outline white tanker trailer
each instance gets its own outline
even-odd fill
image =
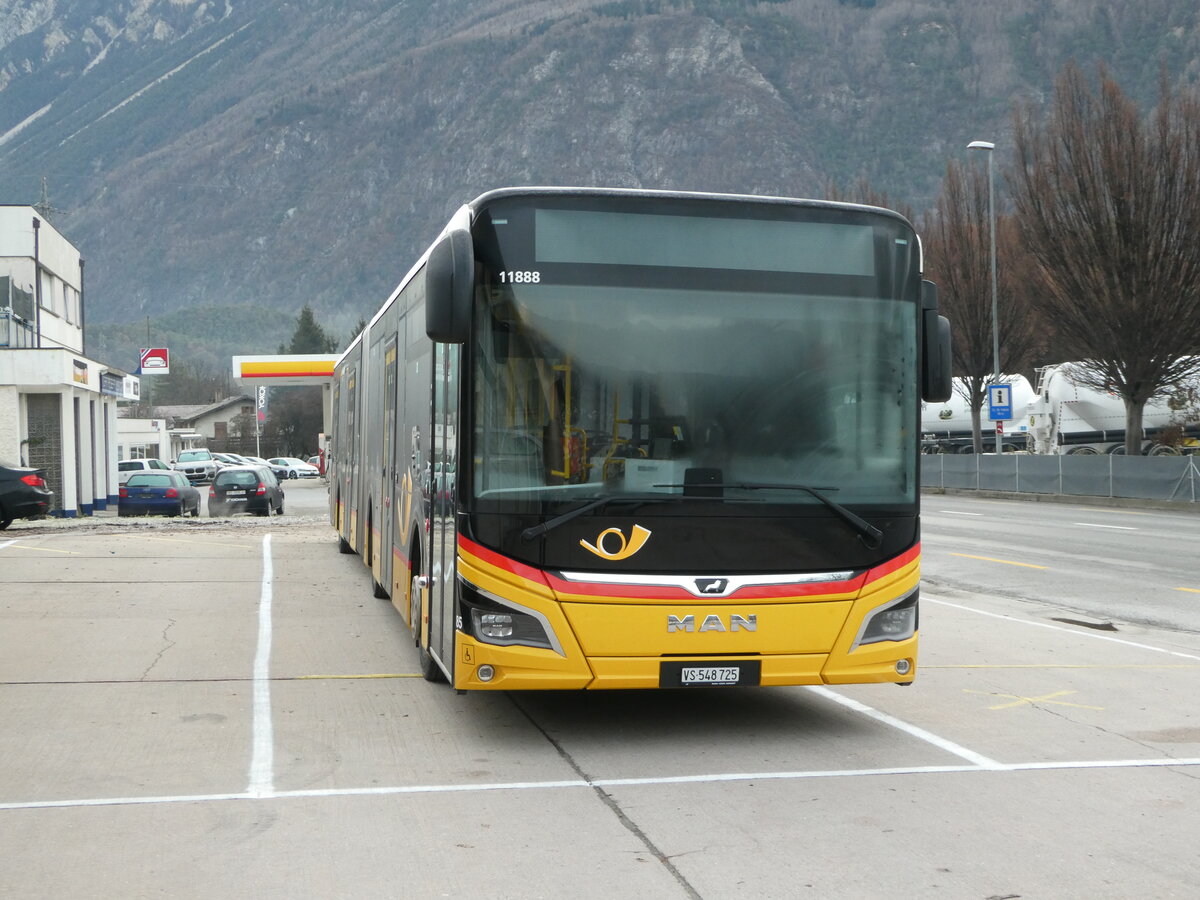
[[[1125,452],[1125,410],[1123,401],[1119,395],[1078,383],[1073,363],[1064,363],[1040,368],[1037,392],[1025,409],[1031,439],[1029,449],[1040,454],[1096,454]],[[1153,399],[1144,406],[1142,452],[1151,455],[1171,455],[1200,449],[1200,425],[1194,399],[1200,383],[1198,378],[1192,386],[1193,399],[1190,404],[1174,397]],[[1182,445],[1164,443],[1162,439],[1167,431],[1182,428]]]
[[[955,378],[953,391],[949,400],[941,403],[923,403],[921,423],[923,453],[974,453],[971,416],[965,383],[962,378]],[[1012,405],[1013,419],[1003,422],[1002,451],[1007,452],[1029,449],[1030,420],[1026,410],[1036,395],[1029,381],[1023,376],[1005,376],[1000,381],[1012,385]],[[986,397],[981,410],[981,430],[984,452],[995,452],[995,424],[988,420]]]

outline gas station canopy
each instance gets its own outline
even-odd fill
[[[338,354],[329,354],[258,356],[233,356],[232,361],[234,378],[248,383],[275,385],[326,385],[330,383]]]

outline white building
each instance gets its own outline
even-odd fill
[[[138,400],[139,379],[84,356],[84,262],[78,250],[31,206],[0,205],[0,463],[34,466],[42,470],[54,493],[53,514],[63,516],[89,515],[117,502],[117,400]]]
[[[118,439],[118,459],[160,459],[168,462],[177,455],[174,438],[165,419],[158,419],[118,417],[117,421]]]
[[[174,406],[156,406],[154,411],[168,419],[173,428],[191,431],[202,440],[201,446],[219,450],[229,449],[232,442],[241,437],[254,437],[255,403],[254,398],[248,395],[239,395],[221,399],[209,404]]]

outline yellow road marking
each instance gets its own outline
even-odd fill
[[[978,691],[966,689],[963,692],[988,696],[1010,698],[1013,702],[994,705],[987,708],[991,710],[1009,709],[1037,703],[1102,711],[1103,707],[1090,706],[1055,700],[1054,698],[1071,695],[1078,692],[1066,690],[1035,697],[1027,697],[1005,693]]]
[[[1185,592],[1195,593],[1200,594],[1200,589],[1191,588],[1185,587],[1178,587],[1174,590]]]
[[[197,543],[196,538],[184,539],[170,538],[146,535],[138,535],[145,540],[152,541],[194,544]],[[202,541],[207,546],[221,546],[242,549],[249,549],[258,552],[258,548],[254,545],[240,544],[232,544],[224,542],[210,541]]]
[[[1049,568],[1045,566],[1024,563],[1008,560],[989,557],[958,553],[951,553],[950,555],[958,557],[994,562],[998,563],[1043,570]]]
[[[32,550],[36,551],[67,554],[72,555],[79,555],[79,551],[68,551],[13,543],[12,548],[17,549]]]

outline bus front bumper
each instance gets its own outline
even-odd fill
[[[500,647],[480,642],[460,631],[456,635],[458,657],[455,672],[455,688],[461,690],[503,690],[652,689],[681,686],[676,675],[678,668],[732,670],[748,673],[740,680],[695,681],[696,686],[721,686],[735,683],[744,686],[827,685],[857,683],[910,683],[915,677],[919,634],[905,640],[857,648],[852,654],[780,654],[721,656],[651,657],[600,657],[567,659],[551,651],[536,648]]]

